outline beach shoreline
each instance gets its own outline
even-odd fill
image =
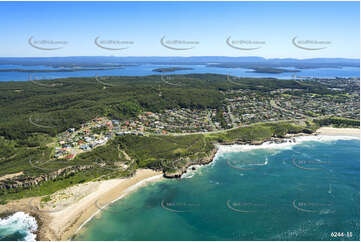
[[[82,198],[70,202],[62,209],[51,211],[39,207],[41,197],[31,198],[27,198],[10,202],[5,206],[0,206],[0,213],[14,213],[19,211],[23,211],[37,218],[39,227],[37,234],[37,240],[71,240],[79,233],[89,221],[97,217],[109,205],[123,198],[140,187],[152,182],[158,181],[165,178],[163,171],[156,171],[148,169],[138,169],[133,177],[90,182],[77,185],[57,192],[62,193],[72,191],[71,194]],[[315,140],[325,137],[344,138],[342,137],[360,138],[360,129],[352,128],[341,128],[323,127],[311,134],[290,134],[283,138],[278,138],[271,141],[267,140],[255,143],[251,142],[247,144],[240,144],[236,142],[227,144],[216,144],[215,148],[209,157],[207,157],[207,161],[200,165],[207,165],[215,161],[219,154],[225,152],[240,151],[244,149],[252,148],[260,148],[271,145],[291,145],[296,143],[295,138]],[[182,174],[187,173],[188,166]],[[64,202],[60,198],[58,202]],[[86,189],[87,193],[83,193]]]
[[[316,132],[316,134],[322,135],[337,136],[349,136],[360,137],[360,129],[354,128],[343,128],[325,127],[320,127]]]
[[[133,177],[125,178],[119,178],[108,180],[92,182],[76,185],[77,190],[91,189],[89,193],[80,199],[72,202],[63,208],[58,210],[44,209],[39,206],[41,197],[29,198],[11,201],[5,206],[0,206],[0,214],[12,214],[16,212],[22,211],[36,218],[38,225],[38,230],[36,234],[36,240],[62,241],[66,240],[70,240],[76,236],[84,226],[88,222],[98,215],[110,204],[125,197],[139,188],[149,183],[163,179],[163,173],[160,171],[155,171],[148,169],[138,169]],[[74,187],[59,191],[60,193],[73,188]],[[61,203],[63,201],[57,201]]]
[[[129,178],[115,179],[100,182],[100,185],[97,191],[82,199],[77,203],[73,204],[62,211],[51,214],[52,219],[49,227],[58,235],[58,240],[68,240],[74,238],[82,229],[84,225],[101,213],[102,210],[112,203],[123,198],[147,183],[161,180],[163,176],[162,172],[158,172],[147,169],[138,169],[135,175]]]

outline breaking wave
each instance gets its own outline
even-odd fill
[[[35,218],[23,212],[17,212],[9,216],[0,220],[0,240],[11,240],[32,241],[36,241],[36,233],[38,226]]]
[[[331,142],[339,140],[349,140],[360,139],[359,137],[353,136],[336,136],[320,135],[315,136],[302,136],[291,138],[285,138],[283,143],[278,143],[270,141],[265,142],[260,145],[249,145],[251,144],[241,145],[237,144],[231,145],[219,145],[219,148],[215,157],[215,159],[221,156],[226,153],[241,152],[246,152],[251,150],[262,149],[270,149],[279,150],[292,149],[296,145],[301,143],[313,141],[320,142]]]

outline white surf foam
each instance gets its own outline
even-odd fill
[[[21,233],[25,233],[24,241],[36,241],[36,234],[35,234],[38,228],[38,226],[35,218],[23,212],[16,212],[14,214],[2,219],[0,219],[0,225],[1,229],[0,240],[5,237],[15,233],[15,232],[20,231]]]
[[[337,136],[319,135],[315,136],[313,135],[311,136],[302,136],[291,138],[283,139],[287,142],[280,143],[270,142],[265,142],[260,145],[249,145],[251,144],[241,145],[237,144],[231,145],[220,145],[217,153],[215,157],[215,160],[221,156],[226,153],[241,152],[246,152],[251,150],[262,149],[272,149],[277,150],[292,149],[296,145],[306,142],[312,141],[321,142],[331,142],[339,140],[358,140],[361,138],[354,136]]]
[[[198,169],[202,167],[202,165],[193,165],[189,167],[188,167],[186,172],[184,174],[183,173],[181,177],[182,179],[184,178],[188,179],[186,178],[192,178],[196,173],[200,173],[201,169]],[[195,168],[195,170],[192,169]],[[206,166],[205,164],[204,166]]]

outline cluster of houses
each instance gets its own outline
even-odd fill
[[[86,123],[81,125],[80,129],[71,128],[57,136],[57,141],[55,149],[55,153],[54,158],[60,159],[61,158],[69,159],[73,159],[76,155],[82,152],[89,151],[96,147],[106,144],[111,137],[118,136],[127,134],[138,135],[143,135],[143,133],[126,131],[122,130],[120,125],[120,121],[116,120],[110,120],[101,116],[100,118],[96,118]]]
[[[285,112],[279,112],[276,107],[272,103],[272,95],[262,95],[255,92],[247,89],[241,90],[232,90],[225,93],[226,95],[225,104],[228,111],[225,115],[225,117],[229,117],[229,119],[225,119],[228,123],[232,123],[232,127],[236,126],[245,125],[257,122],[284,120],[293,118],[295,116],[293,114]]]
[[[292,89],[277,89],[279,90],[269,92],[269,94],[265,93],[261,95],[251,90],[232,90],[225,92],[225,106],[229,111],[224,113],[225,120],[229,123],[236,123],[237,125],[255,123],[253,122],[302,119],[306,117],[314,117],[326,115],[331,115],[354,119],[360,119],[360,98],[359,91],[353,91],[347,94],[337,95],[319,95],[311,93],[304,93],[297,95],[292,95],[285,93]],[[346,83],[350,83],[352,80],[354,86],[359,87],[359,80],[357,83],[353,80],[345,79],[332,79],[334,80],[325,82],[331,85],[338,86],[342,86]]]
[[[183,108],[178,109],[165,110],[160,116],[158,121],[167,132],[185,133],[200,132],[204,132],[211,131],[213,128],[210,117],[210,111],[208,110],[192,109],[194,110]]]
[[[291,111],[300,113],[305,116],[311,116],[316,117],[322,115],[326,115],[341,116],[347,118],[360,119],[360,100],[358,95],[352,95],[340,96],[336,97],[328,95],[317,95],[308,93],[300,96],[282,96],[277,100],[279,105],[283,108]]]
[[[165,110],[159,113],[146,112],[142,114],[138,115],[137,119],[129,120],[125,121],[120,124],[123,131],[128,132],[138,132],[154,134],[182,133],[203,132],[211,131],[213,127],[209,118],[210,112],[209,110],[193,110],[182,108],[179,109]]]
[[[79,153],[91,150],[96,147],[106,144],[108,140],[116,136],[131,135],[137,135],[141,136],[151,134],[166,135],[170,133],[183,133],[206,132],[225,129],[258,122],[284,120],[290,120],[301,119],[307,117],[315,117],[321,115],[337,115],[348,118],[356,119],[360,119],[360,102],[359,91],[353,91],[349,94],[335,97],[331,95],[318,95],[310,93],[299,95],[294,95],[286,94],[291,89],[281,89],[267,93],[260,94],[251,90],[244,89],[240,90],[230,90],[223,93],[225,96],[223,108],[219,110],[213,109],[199,110],[201,109],[188,109],[184,108],[165,110],[159,113],[145,112],[132,119],[121,121],[117,120],[113,120],[103,117],[96,118],[82,125],[79,129],[71,128],[57,136],[57,140],[54,157],[57,158],[73,159]],[[351,82],[351,80],[346,79],[342,79],[339,85]],[[359,79],[357,85],[353,79],[353,84],[359,87]]]
[[[143,136],[146,134],[161,134],[165,135],[169,133],[178,132],[188,133],[195,132],[206,132],[212,130],[213,128],[209,120],[210,112],[207,110],[198,110],[181,109],[177,110],[166,110],[161,113],[146,112],[137,116],[137,118],[123,121],[115,120],[110,120],[104,117],[95,118],[89,122],[82,124],[79,129],[71,128],[58,135],[55,150],[54,158],[59,159],[72,159],[78,154],[87,151],[89,151],[99,146],[106,144],[108,140],[116,136],[133,135]]]

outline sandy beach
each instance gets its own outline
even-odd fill
[[[0,213],[9,213],[19,211],[23,211],[36,217],[40,228],[37,234],[37,240],[70,240],[75,235],[81,231],[85,224],[95,217],[99,216],[103,210],[110,204],[117,200],[121,199],[138,188],[150,182],[156,181],[163,178],[163,173],[159,171],[158,172],[148,169],[139,169],[134,176],[127,178],[123,178],[100,181],[95,181],[77,185],[58,191],[50,196],[50,201],[45,203],[41,201],[41,197],[29,198],[12,201],[5,206],[0,206]],[[360,137],[360,129],[350,128],[343,128],[321,127],[314,134],[330,136],[347,136]]]
[[[29,198],[13,201],[5,206],[0,207],[0,213],[8,213],[14,211],[23,211],[36,217],[39,223],[40,229],[37,234],[37,240],[70,240],[75,234],[79,232],[84,225],[94,217],[100,214],[103,209],[113,202],[122,198],[138,188],[150,182],[158,181],[163,178],[162,172],[158,172],[148,169],[139,169],[134,176],[127,178],[90,182],[73,186],[64,190],[59,191],[52,195],[52,203],[48,206],[40,205],[41,197]]]
[[[316,131],[316,133],[321,135],[340,136],[351,136],[360,137],[360,129],[354,128],[340,128],[326,127],[322,127]]]
[[[106,208],[106,206],[115,201],[122,198],[146,183],[157,180],[162,179],[162,172],[156,172],[152,170],[142,169],[137,171],[133,177],[126,179],[115,179],[98,182],[94,182],[93,186],[97,186],[96,190],[73,204],[58,212],[50,213],[51,220],[49,225],[49,229],[53,230],[55,235],[60,236],[56,239],[63,240],[68,240],[76,233],[91,219],[96,215],[100,213],[102,209]]]

